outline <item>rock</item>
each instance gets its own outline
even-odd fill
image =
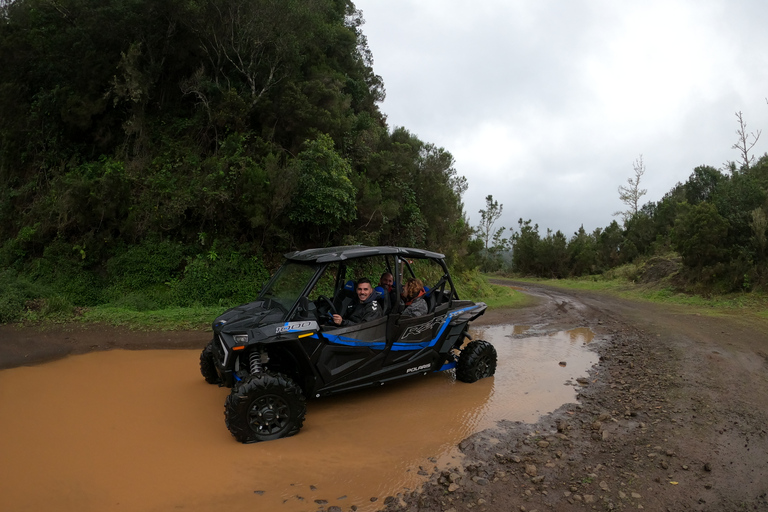
[[[488,484],[488,480],[485,478],[477,476],[473,476],[475,477],[472,477],[472,480],[479,485],[483,486]]]
[[[342,512],[342,511],[341,507],[337,506],[330,506],[327,510],[327,512]]]
[[[565,367],[567,366],[567,362],[565,361],[560,361],[559,364],[561,367]]]
[[[712,470],[711,464],[708,462],[704,464],[704,470],[709,472],[710,471]]]
[[[632,491],[631,496],[634,499],[641,499],[642,497],[639,493],[633,492]]]
[[[460,488],[460,486],[456,483],[451,483],[448,488],[448,492],[454,492]]]
[[[600,421],[595,421],[591,426],[592,430],[600,431],[598,430],[600,430],[602,426],[602,422]]]
[[[537,469],[535,465],[530,464],[525,466],[525,473],[530,476],[537,476]]]
[[[536,444],[541,448],[545,448],[549,447],[550,443],[547,441],[541,440],[543,441],[540,441]]]
[[[539,475],[541,476],[538,476],[531,478],[531,482],[535,484],[538,484],[542,482],[545,478],[545,476],[543,475]]]
[[[607,483],[608,482],[602,481],[599,484],[599,486],[602,490],[607,491],[609,491],[609,487]]]
[[[585,504],[586,503],[594,503],[595,501],[595,496],[593,495],[585,495],[583,496]]]

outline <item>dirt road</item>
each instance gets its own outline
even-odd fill
[[[537,304],[521,310],[493,310],[480,319],[486,324],[510,324],[532,326],[531,332],[546,333],[588,326],[602,340],[589,345],[600,354],[600,361],[580,384],[579,404],[568,404],[534,424],[502,421],[497,428],[480,432],[460,442],[464,465],[451,470],[435,470],[420,490],[384,499],[382,508],[389,511],[515,511],[628,510],[679,511],[768,510],[768,321],[749,321],[736,315],[725,317],[700,316],[678,308],[625,301],[597,294],[565,291],[520,283],[525,292],[538,298]],[[0,326],[0,369],[34,364],[68,355],[115,348],[199,348],[206,339],[200,332],[140,333],[101,327],[64,327],[45,330]],[[319,506],[310,510],[341,511],[335,506]]]
[[[501,422],[498,429],[485,431],[462,442],[460,447],[466,457],[463,470],[435,472],[423,489],[405,496],[390,497],[386,510],[505,511],[635,510],[684,511],[768,510],[768,322],[749,321],[736,315],[724,317],[698,316],[680,308],[619,300],[598,294],[559,290],[519,283],[520,288],[540,299],[538,305],[518,311],[496,312],[486,320],[538,326],[546,331],[586,325],[606,340],[593,346],[601,356],[580,393],[578,405],[567,405],[533,425]]]

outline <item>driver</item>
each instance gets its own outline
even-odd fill
[[[333,323],[338,326],[346,326],[377,319],[383,316],[383,310],[375,299],[371,282],[366,278],[362,278],[357,282],[356,291],[358,299],[356,303],[350,304],[341,315],[337,314],[333,314]]]

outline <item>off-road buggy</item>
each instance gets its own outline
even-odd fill
[[[306,410],[305,397],[318,397],[369,386],[379,386],[398,379],[456,368],[456,379],[470,383],[495,373],[497,357],[494,347],[486,341],[476,340],[466,344],[468,323],[484,313],[487,304],[459,299],[442,254],[418,249],[391,247],[346,246],[301,251],[287,254],[285,262],[263,288],[256,301],[228,310],[213,322],[213,338],[203,350],[200,359],[201,373],[207,382],[233,388],[225,403],[226,425],[236,439],[245,443],[275,439],[295,435],[303,425]],[[380,319],[338,328],[330,320],[334,313],[340,312],[357,299],[354,282],[366,276],[375,284],[384,271],[394,275],[393,290],[375,289],[376,300],[385,313]],[[408,277],[417,277],[424,281],[428,314],[417,317],[400,316],[404,306],[397,291]]]

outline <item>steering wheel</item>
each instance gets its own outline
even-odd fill
[[[317,303],[321,303],[325,306],[327,306],[325,313],[320,313],[323,318],[332,322],[333,320],[333,314],[338,314],[336,309],[331,299],[324,295],[319,295],[315,302]],[[320,312],[320,310],[317,311]]]

